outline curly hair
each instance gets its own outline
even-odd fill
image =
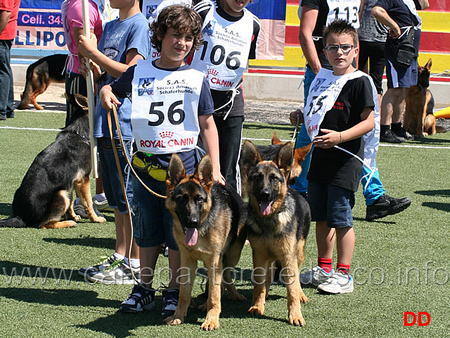
[[[351,36],[356,47],[358,44],[358,36],[357,32],[354,27],[345,20],[339,19],[337,19],[332,22],[325,29],[324,27],[323,36],[323,44],[325,48],[327,42],[327,38],[331,35],[338,35],[347,34]]]
[[[153,34],[151,38],[151,42],[154,48],[159,52],[161,52],[162,39],[163,39],[168,29],[171,28],[175,29],[177,32],[182,33],[190,32],[193,37],[193,43],[192,50],[196,50],[202,42],[202,20],[199,14],[189,7],[182,5],[173,5],[164,8],[150,27]]]

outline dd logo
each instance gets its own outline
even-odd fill
[[[431,318],[430,314],[427,312],[418,312],[417,316],[414,312],[404,312],[404,326],[414,326],[418,321],[418,326],[427,326],[430,324]],[[426,317],[426,321],[423,321],[424,317]]]

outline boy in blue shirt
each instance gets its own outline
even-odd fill
[[[203,73],[190,68],[184,61],[189,52],[199,46],[201,39],[201,18],[191,9],[181,5],[174,5],[164,9],[152,24],[152,45],[161,53],[161,57],[154,61],[139,61],[136,67],[132,67],[117,80],[110,85],[104,86],[100,94],[103,105],[107,110],[120,103],[117,98],[132,95],[132,109],[131,122],[136,146],[138,151],[133,157],[133,164],[141,180],[151,189],[161,195],[166,193],[166,170],[172,154],[176,153],[182,158],[187,174],[192,174],[200,159],[196,155],[197,136],[201,134],[206,151],[210,155],[213,165],[213,176],[215,181],[225,183],[220,173],[218,137],[213,117],[213,104],[208,83]],[[121,304],[121,310],[127,312],[138,312],[151,309],[155,306],[153,283],[156,263],[162,243],[166,243],[169,249],[169,268],[171,276],[168,289],[163,292],[162,318],[170,317],[175,311],[178,301],[178,290],[177,277],[180,266],[179,252],[172,231],[172,218],[165,206],[165,200],[152,194],[133,175],[133,226],[135,239],[140,248],[141,268],[141,284],[135,285],[127,300]]]

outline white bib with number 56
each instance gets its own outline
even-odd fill
[[[204,74],[196,70],[189,68],[183,70],[173,71],[164,70],[154,67],[151,61],[139,60],[134,72],[132,95],[132,112],[131,119],[133,136],[139,151],[154,154],[164,154],[188,151],[196,147],[200,130],[198,120],[198,105]]]

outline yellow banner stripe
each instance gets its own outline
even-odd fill
[[[446,12],[434,12],[420,11],[418,12],[422,20],[422,31],[441,32],[450,32],[450,13]]]

